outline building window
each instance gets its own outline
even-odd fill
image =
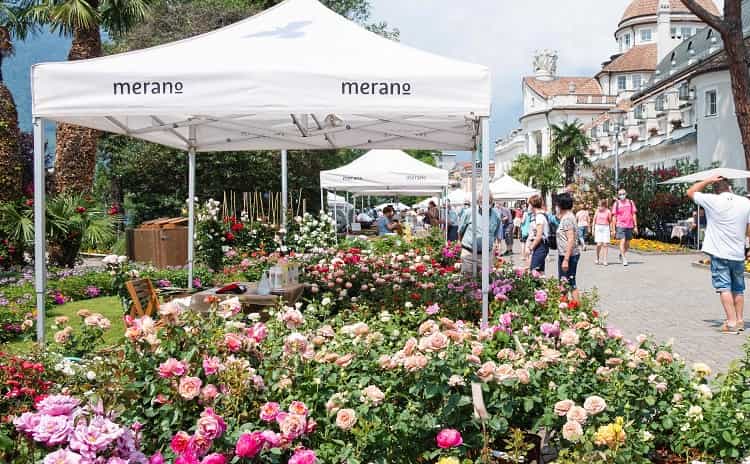
[[[642,84],[642,76],[639,74],[637,74],[632,76],[633,89],[637,91],[641,88]]]
[[[708,116],[715,116],[718,114],[717,95],[717,90],[710,90],[705,92],[705,100],[706,110],[705,114],[708,118]]]
[[[643,104],[639,105],[634,108],[634,118],[637,119],[643,119]]]
[[[642,42],[650,42],[652,39],[652,30],[650,29],[643,29],[640,31],[641,41]]]
[[[665,97],[664,95],[660,95],[656,98],[655,107],[656,111],[659,112],[663,112],[665,107]]]
[[[630,48],[631,42],[631,38],[629,33],[626,33],[624,36],[624,40],[625,48],[628,49]]]
[[[623,91],[627,89],[627,76],[618,76],[617,79],[617,87],[619,91]]]
[[[681,30],[681,37],[684,39],[689,38],[691,35],[692,37],[692,29],[688,27],[682,27]]]

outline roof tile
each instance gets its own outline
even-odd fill
[[[630,19],[641,16],[656,15],[658,11],[659,0],[633,0],[626,9],[620,22],[620,24]],[[690,10],[679,0],[670,0],[671,9],[673,13],[690,13]],[[713,0],[697,0],[697,3],[713,14],[720,15],[719,11]]]
[[[616,58],[602,69],[603,72],[619,72],[642,71],[652,71],[656,69],[657,63],[657,44],[654,43],[645,45],[635,46],[626,52]]]
[[[524,77],[524,83],[541,96],[546,97],[566,95],[570,95],[570,83],[575,84],[575,89],[572,95],[602,95],[602,90],[597,80],[593,78],[585,77],[559,77],[552,80],[541,80],[534,77]]]

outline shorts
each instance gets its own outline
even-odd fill
[[[530,270],[535,270],[544,273],[545,271],[546,259],[549,252],[549,248],[547,242],[543,241],[535,248],[533,252],[531,257]]]
[[[578,239],[581,241],[585,241],[586,236],[588,231],[588,226],[579,226],[577,227],[578,235]]]
[[[745,290],[744,267],[744,261],[736,261],[719,258],[711,256],[711,262],[712,284],[715,290],[719,293],[731,292],[736,295],[743,294]]]
[[[617,227],[616,228],[616,239],[619,239],[632,240],[633,236],[633,228]]]
[[[611,230],[609,225],[599,225],[599,224],[595,226],[595,242],[598,244],[607,244],[610,242]]]
[[[577,268],[580,257],[580,254],[576,255],[572,255],[569,260],[569,264],[568,271],[564,272],[562,269],[562,264],[564,260],[564,256],[562,255],[558,256],[558,275],[560,280],[566,280],[572,289],[576,289],[576,280]]]

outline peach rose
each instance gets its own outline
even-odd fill
[[[575,421],[567,421],[563,427],[562,432],[563,438],[569,441],[573,442],[577,442],[583,435],[583,431],[582,427],[580,423]]]
[[[592,395],[586,399],[583,406],[586,411],[589,415],[595,415],[601,413],[608,407],[604,399],[596,395]]]
[[[577,334],[576,330],[572,329],[567,329],[562,332],[560,336],[560,343],[565,346],[574,346],[578,344],[580,339],[578,334]]]
[[[528,370],[526,369],[519,369],[515,371],[516,376],[521,384],[529,384],[530,382],[530,374]]]
[[[68,323],[69,322],[69,318],[66,316],[57,316],[59,317],[55,317],[54,321],[56,325],[61,326],[62,326]]]
[[[555,404],[554,408],[555,414],[562,417],[566,415],[569,411],[575,404],[572,400],[567,399],[565,400],[559,401]]]
[[[356,423],[357,419],[355,411],[347,408],[338,410],[336,417],[336,426],[343,430],[350,430]]]
[[[511,380],[516,378],[516,376],[512,365],[508,364],[503,364],[496,367],[494,373],[495,381],[502,382],[506,380]]]
[[[659,351],[656,355],[656,361],[660,364],[669,364],[673,362],[673,358],[672,354],[666,351]]]
[[[430,335],[434,333],[439,331],[438,325],[435,321],[431,320],[427,320],[420,325],[418,331],[419,335]]]
[[[362,390],[363,398],[370,402],[374,405],[378,405],[382,403],[385,397],[384,392],[374,385],[370,385]]]
[[[441,351],[447,347],[449,343],[448,337],[438,331],[430,336],[422,338],[419,344],[420,349],[429,352],[436,352]]]
[[[412,372],[424,369],[426,366],[428,361],[426,357],[420,353],[415,354],[417,355],[410,356],[404,359],[404,368]]]
[[[488,382],[494,378],[496,367],[495,362],[489,361],[483,364],[478,370],[476,374],[478,378],[484,382]]]
[[[466,358],[468,362],[472,364],[479,365],[481,364],[481,359],[477,356],[469,354]]]
[[[190,400],[196,397],[200,394],[201,390],[202,382],[199,378],[195,377],[191,377],[185,376],[180,379],[178,390],[179,394],[185,399]]]
[[[77,312],[77,316],[82,317],[80,318],[85,318],[93,314],[92,313],[90,310],[86,309],[82,309]]]
[[[62,330],[59,331],[54,334],[54,341],[59,344],[65,344],[69,341],[70,337],[70,333],[71,332],[66,329]]]
[[[345,354],[347,355],[340,356],[337,360],[336,358],[335,364],[340,367],[344,368],[348,367],[351,363],[354,357],[354,354]]]
[[[280,432],[284,438],[291,441],[295,439],[304,433],[306,429],[306,421],[305,417],[297,414],[288,414],[280,413],[276,419],[278,423]]]
[[[586,423],[588,416],[588,414],[584,408],[579,406],[573,406],[566,414],[568,421],[573,421],[577,422],[582,425]]]
[[[405,355],[408,356],[414,355],[413,354],[418,345],[417,339],[413,338],[409,338],[406,342],[403,350]]]

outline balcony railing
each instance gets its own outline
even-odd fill
[[[616,96],[596,95],[575,95],[576,99],[576,104],[594,104],[598,105],[605,104],[615,104],[617,98]]]

